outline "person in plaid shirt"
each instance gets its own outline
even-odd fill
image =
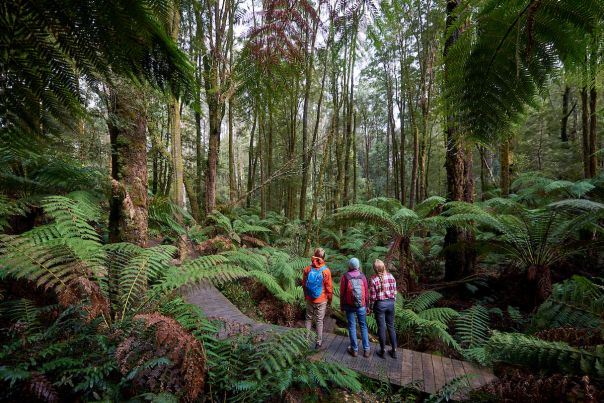
[[[369,307],[374,311],[376,320],[378,327],[378,334],[380,349],[377,353],[379,357],[384,358],[385,351],[386,327],[388,330],[392,349],[389,353],[391,357],[396,359],[396,352],[397,340],[394,326],[395,308],[395,303],[397,291],[396,286],[396,281],[392,275],[386,270],[384,262],[378,259],[372,264],[376,274],[371,277],[369,288],[370,300]]]

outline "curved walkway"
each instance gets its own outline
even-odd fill
[[[396,361],[388,356],[383,360],[374,353],[379,349],[375,343],[371,343],[371,357],[365,358],[360,355],[355,358],[347,354],[346,350],[349,344],[347,337],[325,333],[323,347],[313,358],[331,362],[336,362],[373,379],[388,380],[393,384],[412,387],[428,393],[434,393],[439,390],[447,383],[460,376],[468,375],[468,381],[472,388],[478,388],[496,379],[489,369],[481,368],[467,362],[405,349],[397,349],[398,355]],[[281,332],[289,328],[257,322],[246,316],[210,283],[204,283],[185,291],[184,296],[186,301],[199,307],[210,318],[222,320],[225,324],[218,336],[222,338],[238,333],[245,328],[254,333],[260,333],[270,331]]]

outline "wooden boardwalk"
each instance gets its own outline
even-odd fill
[[[442,388],[445,384],[458,377],[467,375],[469,384],[473,388],[478,388],[496,379],[489,369],[481,368],[467,362],[405,349],[397,349],[397,360],[393,359],[386,354],[386,358],[382,359],[375,354],[379,346],[371,342],[371,354],[369,358],[364,358],[361,353],[355,358],[345,352],[349,344],[348,337],[326,333],[323,337],[323,347],[313,358],[330,362],[337,362],[351,369],[374,379],[387,380],[396,385],[413,387],[428,393],[434,393]],[[235,334],[244,328],[249,329],[253,333],[260,333],[270,331],[280,332],[289,329],[284,327],[257,322],[246,316],[212,285],[208,283],[204,283],[188,290],[184,294],[185,300],[200,307],[209,318],[220,319],[226,324],[220,331],[219,337],[227,337]]]

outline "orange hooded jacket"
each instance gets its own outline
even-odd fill
[[[331,273],[328,267],[322,272],[323,278],[323,286],[322,291],[320,296],[314,299],[305,294],[305,299],[310,302],[316,304],[321,303],[326,301],[331,305],[333,293]],[[306,288],[306,281],[311,269],[317,269],[325,265],[325,261],[322,259],[314,256],[310,259],[312,259],[312,264],[306,267],[304,270],[302,282],[302,286],[305,291]]]

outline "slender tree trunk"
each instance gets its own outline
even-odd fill
[[[109,233],[110,242],[129,242],[145,247],[148,240],[148,203],[147,194],[148,188],[146,138],[147,117],[141,101],[142,93],[137,90],[133,84],[117,83],[111,90],[110,94],[108,127],[110,136],[112,172],[112,194],[110,202]]]
[[[560,136],[562,142],[568,142],[567,125],[568,120],[570,113],[568,110],[569,106],[570,91],[570,87],[566,84],[562,99],[562,109],[561,128],[561,132]]]
[[[197,195],[195,187],[192,183],[190,178],[185,175],[184,178],[184,184],[186,193],[190,203],[191,210],[191,214],[198,223],[201,222],[201,214],[199,206],[198,193]]]
[[[358,163],[357,156],[357,146],[356,142],[357,138],[357,114],[355,111],[353,118],[353,155],[352,159],[353,173],[353,187],[352,204],[356,203],[357,199],[357,167]]]
[[[182,152],[182,143],[180,121],[181,118],[180,103],[179,99],[171,94],[169,102],[169,116],[171,132],[171,144],[173,171],[173,203],[180,209],[184,209],[185,205],[184,190],[184,168]],[[172,39],[177,43],[179,34],[180,22],[180,9],[178,0],[174,5],[173,16],[170,25],[170,34]],[[180,235],[178,241],[179,258],[181,262],[186,258],[187,246],[187,241],[185,235]],[[183,217],[179,209],[176,211],[175,219],[181,226],[184,225]]]
[[[253,123],[252,128],[250,134],[250,138],[248,154],[248,166],[247,187],[246,206],[247,208],[251,207],[252,193],[254,177],[255,172],[254,153],[254,136],[256,127],[257,117],[256,108],[254,108],[254,112]]]
[[[306,33],[307,43],[309,35],[311,35],[310,48],[306,47],[306,56],[308,61],[305,68],[305,79],[304,96],[302,116],[302,178],[299,199],[299,220],[305,220],[306,216],[306,204],[307,198],[309,170],[312,154],[308,146],[308,133],[309,105],[311,92],[312,76],[314,64],[314,55],[315,41],[319,22],[315,22],[313,27],[312,34],[307,30]],[[322,83],[322,89],[319,100],[318,113],[320,115],[320,105],[322,101],[323,93],[322,94],[325,77],[325,68]]]
[[[590,142],[589,119],[588,92],[586,87],[583,87],[581,91],[582,120],[582,150],[583,160],[584,178],[591,178],[590,159]]]
[[[405,167],[406,163],[405,158],[405,145],[406,137],[404,116],[406,107],[406,103],[405,98],[403,93],[401,97],[400,110],[400,156],[399,160],[400,192],[401,190],[400,199],[402,204],[405,205],[406,203],[406,171]]]
[[[409,208],[412,209],[415,207],[416,195],[418,180],[419,154],[419,128],[414,124],[413,133],[413,146],[414,150],[412,165],[411,180],[410,189],[409,204]]]
[[[229,153],[228,157],[229,165],[229,199],[230,203],[234,203],[237,199],[236,188],[235,167],[234,156],[234,143],[233,120],[233,108],[234,100],[232,97],[229,101],[228,110],[228,141]]]
[[[201,195],[203,176],[203,142],[201,124],[201,114],[197,111],[195,112],[196,134],[195,144],[196,148],[196,173],[194,185],[194,189],[197,196],[198,203],[197,208],[201,212]],[[201,216],[198,218],[201,219]]]
[[[596,156],[597,148],[597,112],[596,108],[597,104],[597,91],[595,87],[595,83],[593,83],[590,92],[589,104],[590,110],[589,133],[589,167],[590,177],[595,177],[597,173],[597,154]]]
[[[509,196],[511,182],[510,179],[511,154],[510,147],[511,139],[503,139],[501,143],[500,156],[500,183],[501,193],[503,197]]]

